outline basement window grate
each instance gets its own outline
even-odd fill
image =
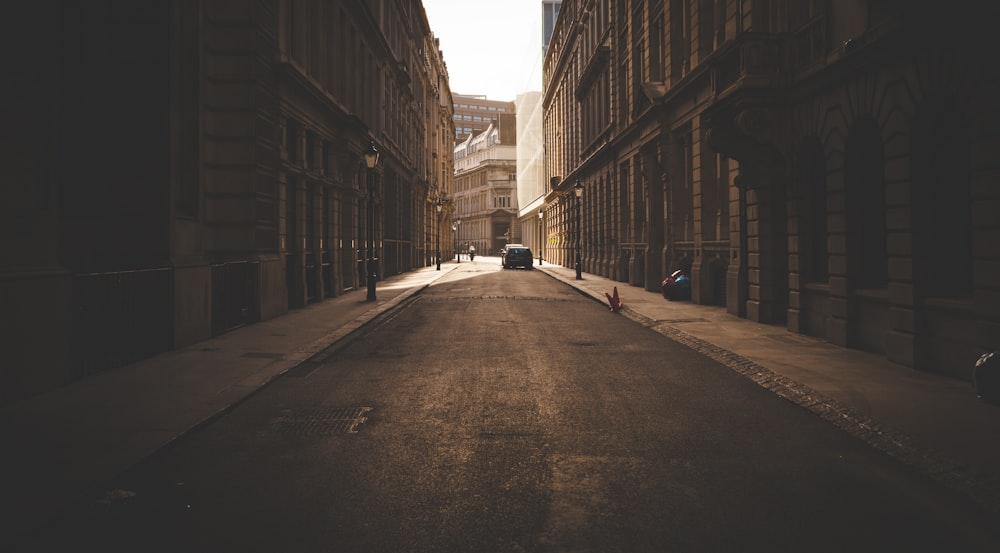
[[[271,359],[282,359],[285,355],[282,353],[258,352],[248,352],[241,355],[241,357],[246,358]]]

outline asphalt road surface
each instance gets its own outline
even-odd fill
[[[399,309],[279,379],[244,402],[125,475],[17,548],[21,551],[401,552],[928,551],[1000,551],[990,516],[799,407],[777,397],[717,363],[623,317],[535,270],[501,270],[493,258],[481,258],[452,272]]]

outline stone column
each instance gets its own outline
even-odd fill
[[[776,175],[762,175],[745,180],[744,184],[752,187],[747,191],[748,271],[748,284],[747,318],[761,323],[776,323],[785,321],[788,292],[788,265],[784,177]],[[741,176],[743,171],[741,163]]]
[[[758,109],[748,109],[731,118],[714,122],[705,137],[709,147],[738,161],[740,171],[735,181],[740,190],[741,228],[741,249],[730,262],[727,278],[727,303],[730,312],[734,312],[733,302],[740,297],[734,295],[742,284],[745,269],[746,289],[745,317],[758,322],[771,323],[784,321],[787,309],[788,285],[787,225],[786,216],[786,179],[783,155],[767,141],[768,112]]]

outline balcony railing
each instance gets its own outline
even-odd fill
[[[817,61],[824,58],[827,50],[826,18],[820,16],[812,19],[797,30],[792,37],[792,47],[788,48],[789,56],[789,66],[794,72]]]
[[[827,51],[827,19],[822,16],[817,16],[803,24],[795,32],[778,34],[746,32],[741,34],[721,48],[713,69],[716,92],[721,94],[734,85],[745,87],[774,86],[785,84],[786,80],[802,69],[824,58]]]

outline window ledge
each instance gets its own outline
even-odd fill
[[[888,303],[888,288],[879,288],[877,289],[858,289],[853,291],[853,296],[860,298],[884,302]]]
[[[981,316],[986,315],[981,303],[980,305],[971,298],[927,298],[922,301],[922,306],[938,310],[977,316]]]
[[[803,290],[816,293],[820,293],[829,295],[830,291],[830,286],[828,282],[808,282],[802,285]]]

